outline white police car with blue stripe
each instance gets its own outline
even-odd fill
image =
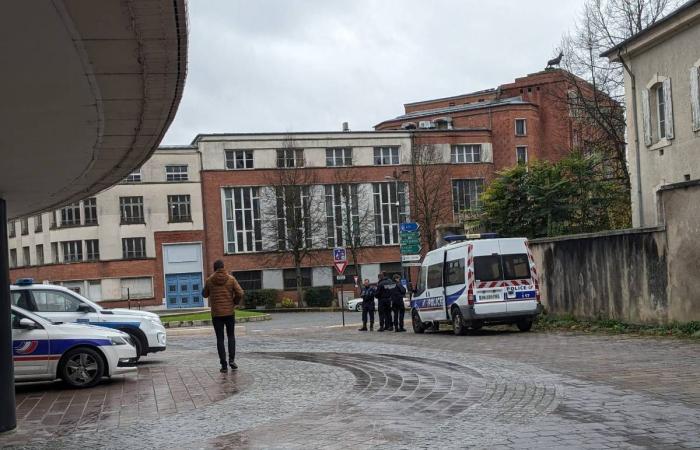
[[[111,328],[127,333],[131,338],[137,352],[137,359],[146,354],[165,350],[167,343],[166,331],[158,315],[147,311],[124,309],[106,309],[71,290],[61,286],[49,284],[35,284],[31,278],[18,279],[15,284],[10,287],[13,304],[51,321],[67,323],[72,322]]]
[[[60,378],[72,387],[81,388],[94,386],[104,377],[135,371],[136,351],[129,335],[120,331],[88,325],[54,323],[13,305],[11,309],[11,320],[13,343],[12,347],[15,377],[15,381],[51,381]]]

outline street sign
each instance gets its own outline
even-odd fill
[[[403,245],[420,245],[420,239],[416,236],[417,237],[403,238],[401,239],[400,244]]]
[[[344,281],[346,277],[344,276],[346,275],[337,275],[336,277],[337,281]]]
[[[407,267],[421,267],[423,263],[419,262],[402,262],[402,266]]]
[[[358,284],[359,277],[357,276],[352,277],[354,278],[354,283],[357,288]]]
[[[402,262],[413,261],[420,261],[421,257],[420,254],[402,254],[401,257]]]
[[[347,261],[335,261],[334,264],[334,266],[339,275],[342,275],[347,266]]]
[[[337,247],[333,249],[333,257],[335,262],[346,261],[347,261],[347,258],[346,249],[341,247]]]
[[[403,232],[414,232],[418,231],[419,225],[415,222],[406,222],[400,224],[400,231]]]
[[[420,245],[416,244],[411,244],[413,245],[402,245],[400,248],[400,253],[403,255],[416,254],[420,253]]]

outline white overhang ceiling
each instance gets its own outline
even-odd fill
[[[117,183],[147,159],[157,147],[174,116],[180,101],[185,82],[187,55],[187,21],[185,0],[7,0],[0,4],[0,197],[7,201],[8,216],[12,218],[52,208],[84,198]]]

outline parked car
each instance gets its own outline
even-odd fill
[[[535,318],[542,310],[536,267],[525,238],[489,238],[481,239],[477,236],[455,236],[456,243],[449,244],[428,253],[423,260],[416,290],[412,300],[411,314],[414,332],[421,333],[428,329],[438,330],[441,323],[451,323],[455,334],[465,334],[468,328],[478,329],[487,324],[515,324],[522,331],[529,331]]]
[[[120,331],[95,326],[75,324],[55,323],[12,304],[11,313],[15,381],[52,381],[60,378],[71,387],[82,388],[94,386],[105,376],[109,377],[137,370],[133,365],[137,358],[136,350],[129,335]]]
[[[32,279],[21,279],[10,287],[13,304],[54,322],[73,322],[84,324],[95,325],[119,330],[129,334],[136,349],[138,358],[150,353],[164,351],[167,344],[166,330],[157,314],[145,311],[126,309],[106,309],[75,292],[62,286],[47,284],[35,284]]]
[[[354,298],[356,299],[349,300],[346,305],[347,309],[351,311],[355,311],[359,312],[362,311],[362,307],[363,299],[361,298]],[[404,305],[407,310],[410,309],[410,303],[409,299],[405,297],[404,300]],[[375,309],[379,308],[378,307],[378,301],[375,297]]]

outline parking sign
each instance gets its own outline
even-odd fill
[[[336,247],[338,248],[334,248],[333,252],[334,262],[340,262],[347,261],[346,249],[341,247]]]

